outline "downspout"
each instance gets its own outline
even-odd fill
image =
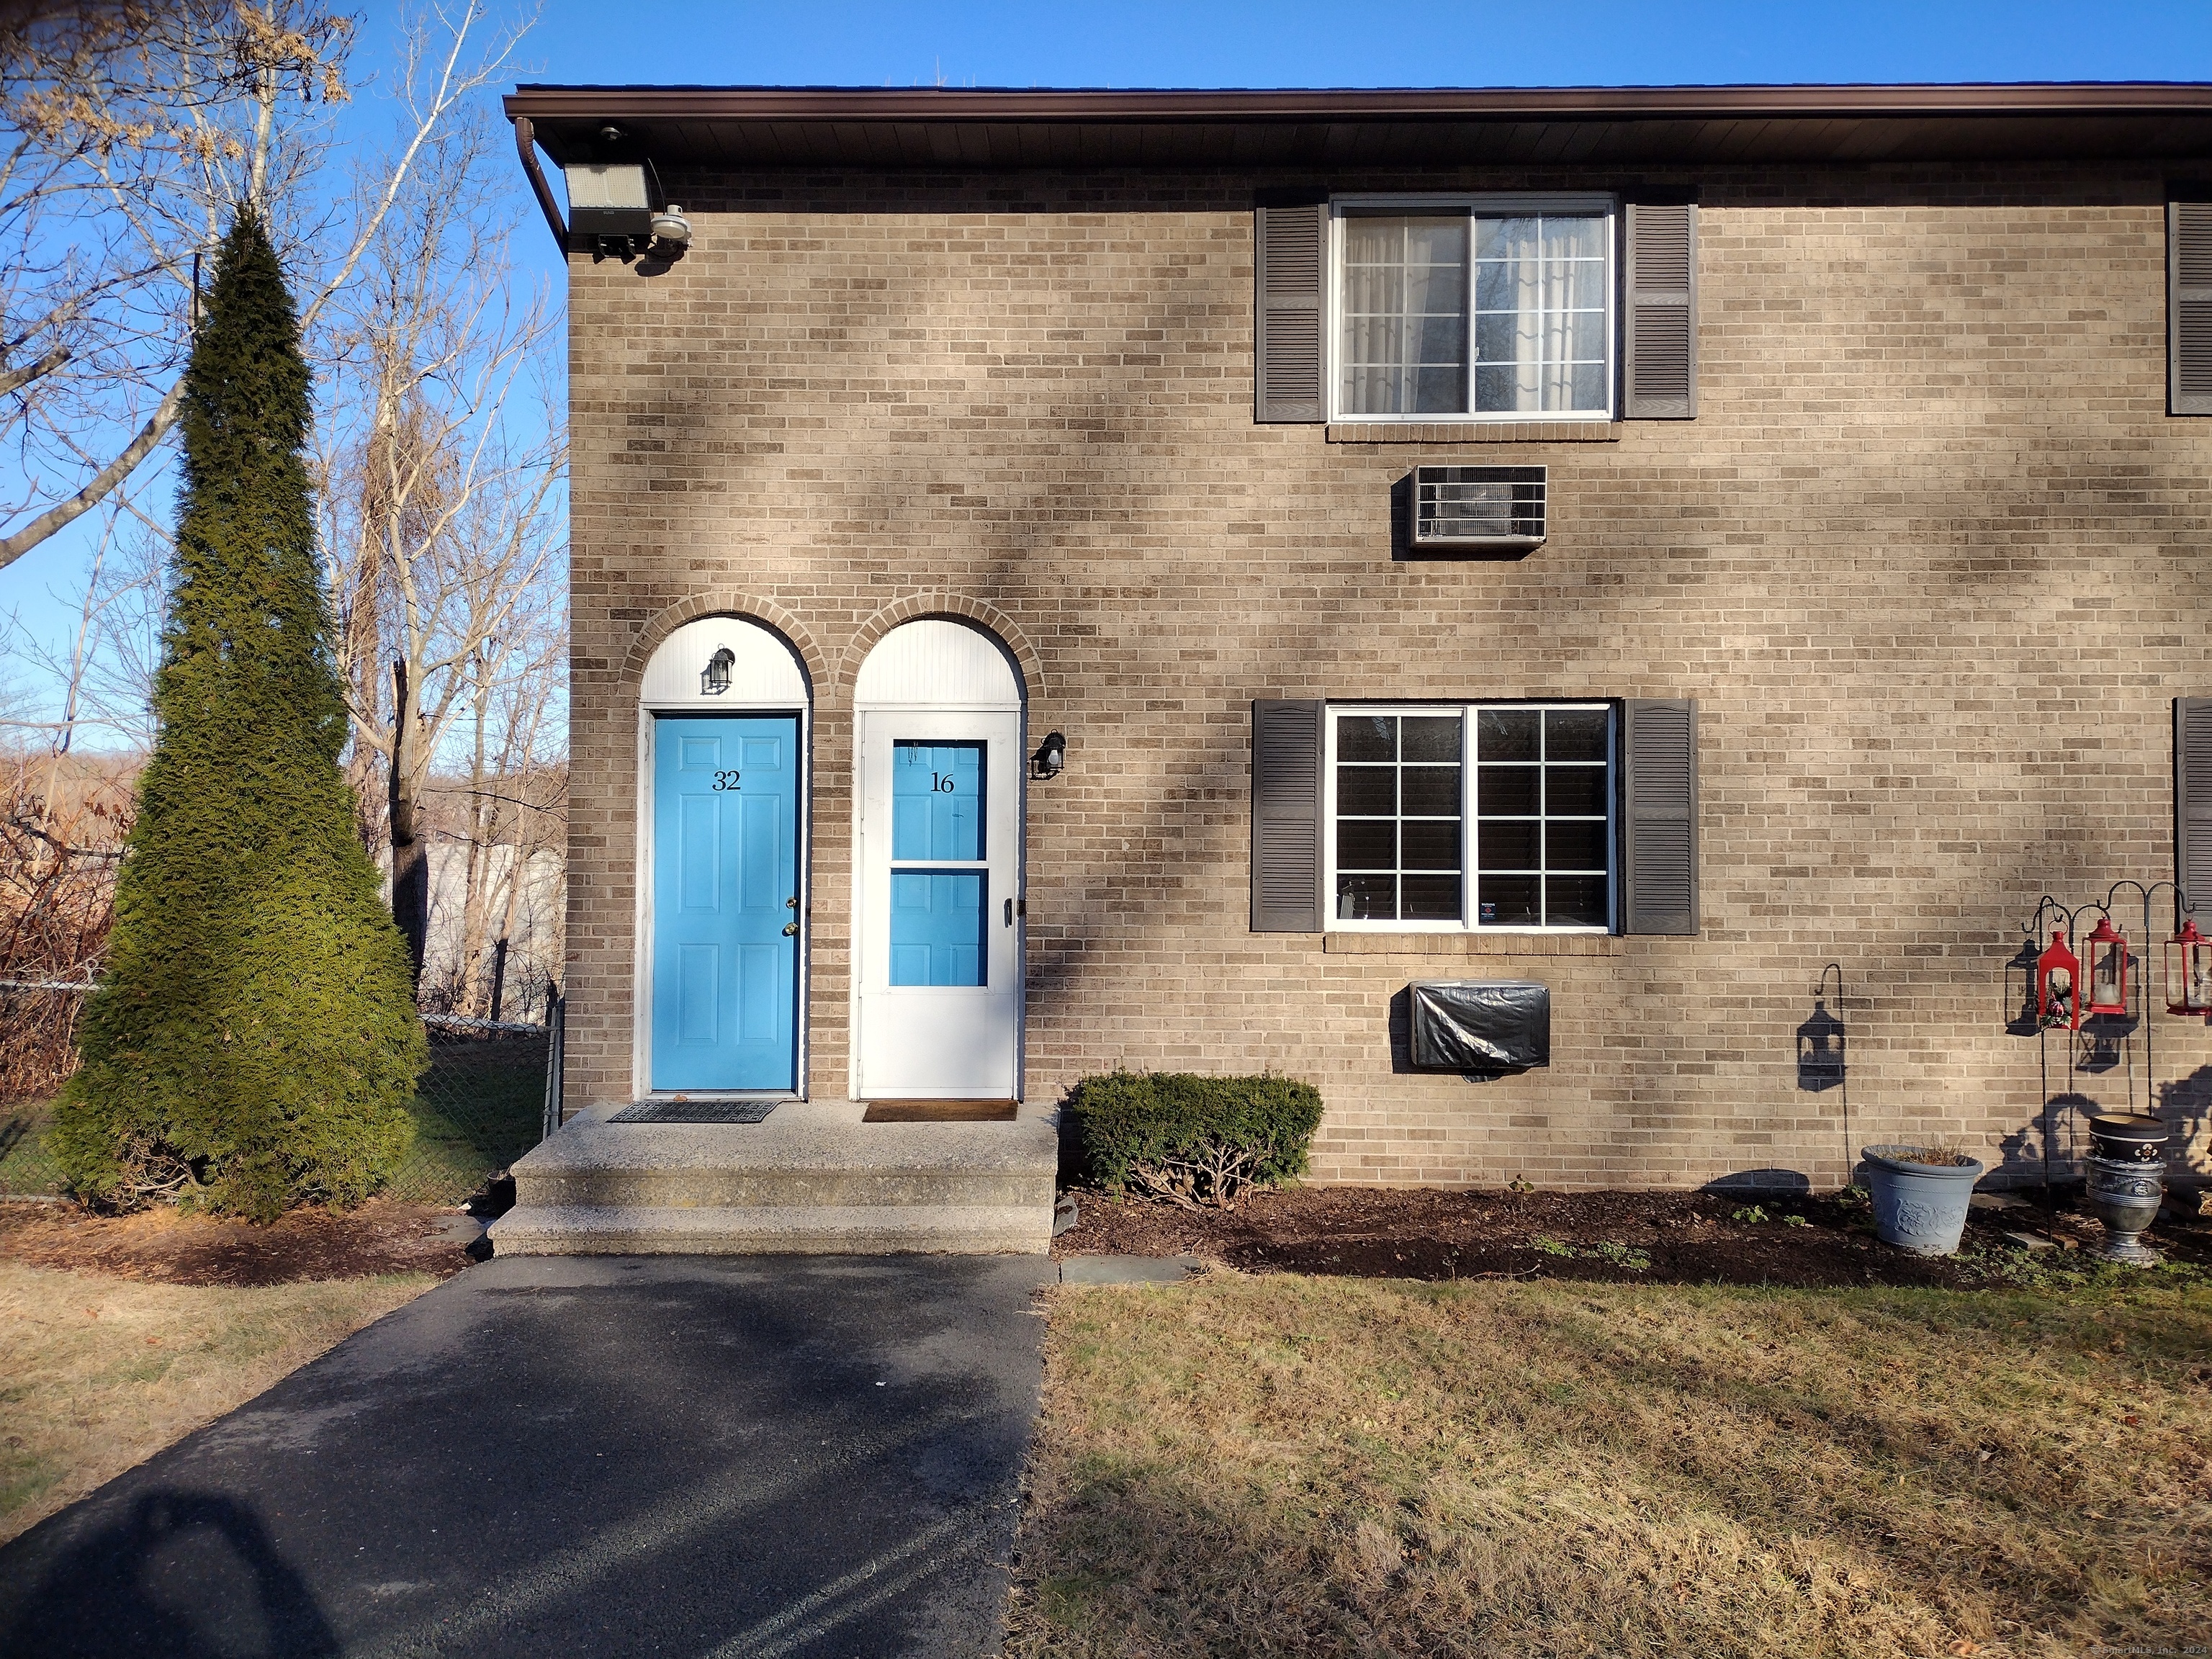
[[[564,262],[569,251],[568,229],[561,209],[551,191],[534,149],[534,123],[527,117],[515,116],[513,122],[519,155],[525,172]]]

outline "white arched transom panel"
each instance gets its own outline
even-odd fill
[[[860,667],[855,687],[854,703],[862,708],[921,707],[988,711],[1019,711],[1024,704],[1019,671],[998,641],[980,629],[948,618],[926,617],[896,627],[873,647]]]
[[[766,625],[743,617],[718,616],[696,619],[678,628],[654,650],[641,678],[641,704],[653,708],[805,708],[811,701],[804,665],[781,635]],[[705,670],[717,651],[727,647],[733,657],[727,690],[708,693],[702,686]]]

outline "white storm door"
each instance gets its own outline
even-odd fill
[[[859,1098],[1017,1099],[1021,1036],[1021,718],[1019,714],[883,710],[860,714],[857,1092]]]

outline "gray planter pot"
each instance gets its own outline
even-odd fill
[[[1884,1242],[1916,1254],[1944,1256],[1956,1252],[1962,1236],[1975,1183],[1985,1171],[1979,1161],[1954,1167],[1914,1164],[1904,1156],[1919,1149],[1904,1146],[1867,1146],[1863,1152],[1878,1234]]]
[[[2141,1242],[2140,1235],[2155,1221],[2164,1196],[2163,1164],[2134,1160],[2123,1161],[2093,1156],[2085,1160],[2087,1202],[2106,1230],[2107,1241],[2100,1254],[2104,1260],[2141,1265],[2154,1265],[2164,1260],[2159,1252]]]

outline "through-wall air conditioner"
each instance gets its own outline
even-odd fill
[[[1411,544],[1414,549],[1490,553],[1528,552],[1543,544],[1547,534],[1547,469],[1540,465],[1425,465],[1414,468],[1411,496]]]

